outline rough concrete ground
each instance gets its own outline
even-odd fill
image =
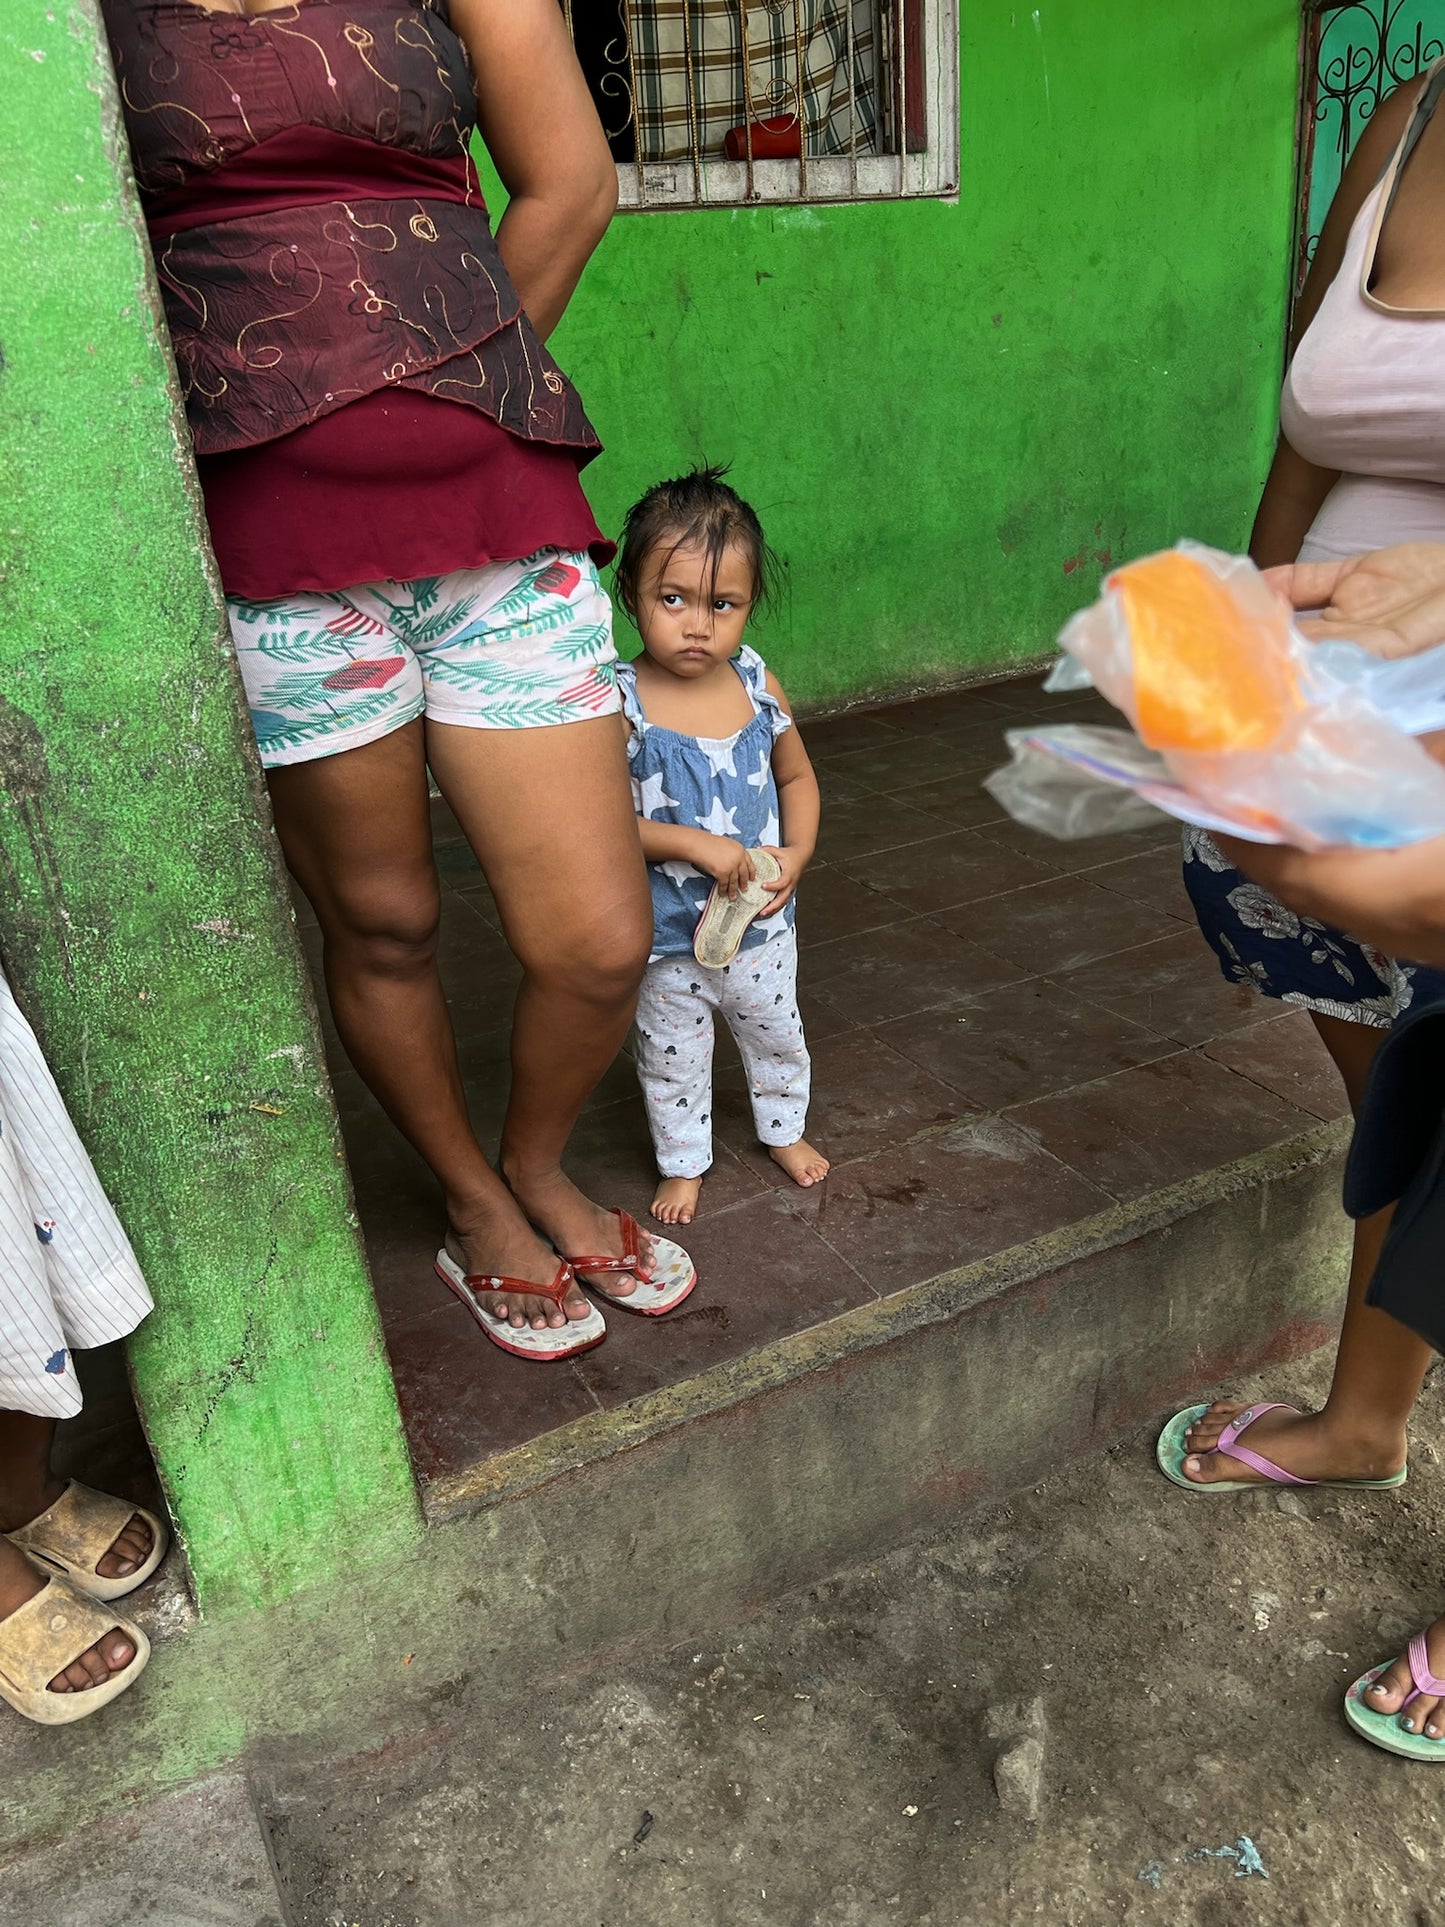
[[[266,1846],[244,1778],[226,1773],[81,1827],[67,1837],[0,1867],[0,1920],[8,1927],[283,1927]]]
[[[331,1766],[279,1757],[258,1764],[253,1783],[279,1866],[290,1927],[875,1927],[971,1927],[1018,1921],[1327,1927],[1349,1920],[1442,1927],[1440,1817],[1445,1775],[1386,1756],[1353,1737],[1339,1714],[1345,1684],[1445,1605],[1445,1384],[1428,1388],[1415,1429],[1413,1478],[1401,1494],[1295,1493],[1194,1498],[1161,1480],[1144,1434],[944,1535],[780,1601],[760,1618],[679,1648],[648,1650],[648,1576],[638,1574],[638,1635],[633,1658],[510,1701],[504,1680],[473,1673],[440,1727],[394,1751]],[[1327,1382],[1329,1353],[1241,1389],[1248,1395],[1319,1397]]]

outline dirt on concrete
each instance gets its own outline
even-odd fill
[[[1018,1921],[1327,1927],[1354,1921],[1445,1927],[1440,1836],[1445,1776],[1371,1749],[1344,1726],[1339,1706],[1347,1683],[1445,1606],[1445,1384],[1429,1387],[1415,1427],[1411,1480],[1400,1493],[1297,1492],[1195,1497],[1164,1482],[1142,1435],[945,1535],[781,1600],[762,1617],[679,1647],[649,1647],[647,1575],[638,1574],[637,1640],[627,1660],[518,1699],[501,1677],[471,1677],[439,1727],[396,1750],[340,1764],[272,1758],[253,1776],[292,1927],[924,1927],[982,1927]],[[1318,1399],[1328,1378],[1327,1352],[1275,1382],[1237,1387],[1247,1395]]]

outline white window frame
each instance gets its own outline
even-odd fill
[[[632,212],[760,205],[789,206],[957,197],[959,177],[959,0],[923,0],[922,17],[926,148],[920,152],[778,160],[683,159],[654,163],[618,162],[619,209]]]

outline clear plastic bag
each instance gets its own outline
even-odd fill
[[[1093,817],[1065,792],[1084,786],[1122,786],[1182,819],[1267,841],[1287,841],[1308,848],[1342,845],[1390,847],[1445,833],[1445,769],[1370,699],[1371,677],[1347,683],[1294,627],[1288,611],[1248,561],[1187,543],[1114,572],[1098,602],[1069,621],[1059,639],[1067,657],[1127,718],[1136,732],[1105,756],[1069,739],[1080,732],[1056,728],[1014,733],[1014,763],[988,785],[1010,813],[1058,837],[1097,833],[1072,827]],[[1131,770],[1130,757],[1141,748],[1156,760]]]

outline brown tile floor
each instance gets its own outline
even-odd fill
[[[1180,881],[1177,834],[1171,827],[1075,845],[1053,843],[1001,818],[979,778],[1002,759],[1002,728],[1017,721],[1091,709],[1094,698],[1044,698],[1035,687],[1011,682],[821,722],[805,729],[826,798],[821,856],[800,894],[804,1011],[816,1065],[812,1135],[836,1162],[828,1184],[798,1192],[753,1144],[742,1075],[726,1044],[720,1054],[716,1163],[688,1241],[704,1281],[687,1308],[663,1322],[613,1316],[608,1343],[570,1366],[527,1366],[490,1346],[430,1271],[440,1225],[434,1184],[340,1060],[337,1089],[377,1289],[417,1469],[429,1481],[583,1415],[677,1381],[840,1312],[1301,1132],[1344,1106],[1307,1020],[1223,983],[1195,931]],[[445,885],[444,963],[474,1115],[490,1149],[506,1100],[506,1015],[516,975],[474,858],[443,811],[436,842]],[[598,1199],[644,1214],[653,1175],[642,1107],[625,1056],[603,1082],[578,1127],[570,1167]]]

